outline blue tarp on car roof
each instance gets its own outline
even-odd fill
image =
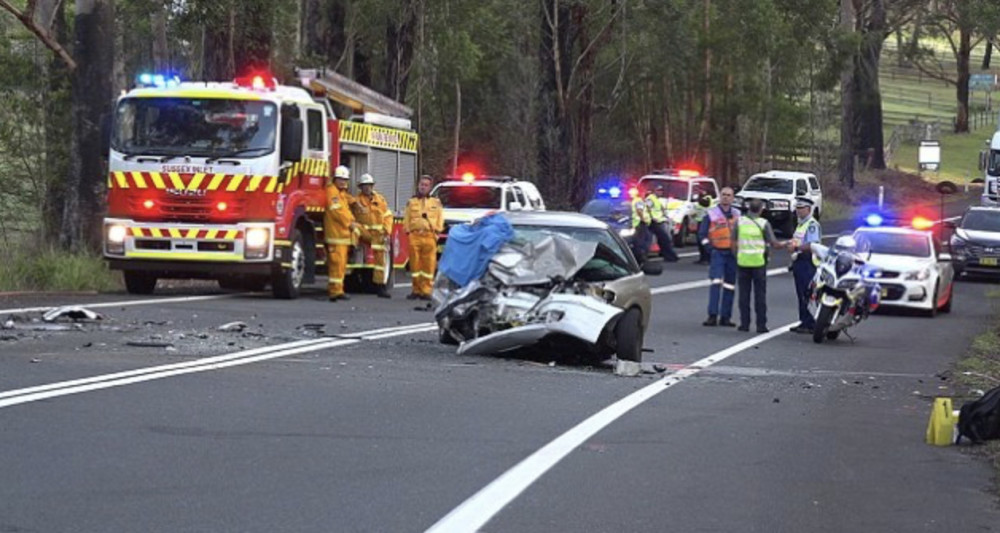
[[[484,275],[491,259],[504,244],[513,238],[514,232],[508,220],[501,214],[494,214],[482,218],[472,224],[461,224],[453,226],[449,231],[445,247],[440,262],[439,271],[459,286],[464,286]]]

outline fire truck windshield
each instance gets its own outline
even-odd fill
[[[112,139],[112,148],[129,155],[172,155],[244,157],[259,157],[274,152],[277,121],[277,109],[274,103],[246,100],[177,98],[160,97],[156,98],[130,98],[122,100],[117,108]]]
[[[688,199],[689,181],[681,179],[653,178],[646,178],[641,181],[641,194],[644,196],[654,191],[657,186],[662,186],[664,189],[664,197],[667,198],[681,199],[686,201]]]
[[[476,186],[443,186],[438,188],[436,195],[445,208],[460,209],[464,208],[483,209],[499,209],[501,205],[501,191],[499,187]]]
[[[987,171],[988,175],[996,177],[1000,177],[1000,150],[991,150],[989,155]]]

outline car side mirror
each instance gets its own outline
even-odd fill
[[[524,206],[519,202],[517,201],[513,201],[508,204],[508,210],[511,211],[518,211],[523,210]]]
[[[663,272],[663,265],[658,262],[645,262],[642,266],[642,271],[645,275],[654,276],[660,276]]]
[[[979,167],[978,169],[983,172],[986,168],[987,157],[987,153],[985,150],[979,152]]]
[[[300,119],[294,118],[287,118],[283,120],[281,134],[282,138],[281,143],[281,160],[295,163],[301,162],[304,137],[304,132],[303,123]]]

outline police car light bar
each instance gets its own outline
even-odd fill
[[[873,213],[865,216],[865,223],[869,226],[877,227],[882,225],[884,221],[883,216],[877,213]]]

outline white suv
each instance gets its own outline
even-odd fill
[[[776,232],[792,235],[796,229],[797,219],[795,212],[795,201],[797,197],[808,197],[815,203],[814,215],[818,220],[822,214],[823,200],[822,191],[818,180],[814,174],[790,171],[773,170],[751,176],[736,195],[736,204],[743,209],[749,199],[762,199],[765,204],[764,217],[770,221]]]
[[[430,195],[439,199],[442,204],[445,227],[444,236],[452,225],[468,222],[479,218],[492,211],[545,211],[545,204],[536,186],[529,182],[515,180],[507,176],[483,176],[479,177],[466,174],[459,180],[444,181],[435,186]],[[438,241],[443,243],[443,235]]]

